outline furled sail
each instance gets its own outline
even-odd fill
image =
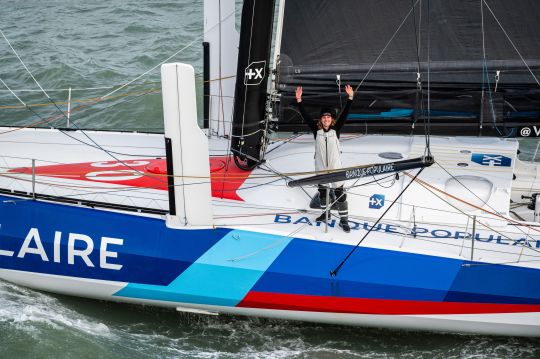
[[[267,84],[269,73],[269,61],[271,50],[272,31],[274,8],[274,1],[266,0],[246,0],[243,5],[237,70],[233,116],[231,149],[239,166],[244,167],[250,167],[256,164],[260,159],[263,137],[266,107]]]
[[[540,34],[540,2],[533,0],[506,1],[502,0],[396,0],[385,2],[377,0],[287,0],[285,4],[278,72],[278,86],[281,96],[279,129],[284,130],[300,130],[303,126],[294,105],[294,88],[300,84],[304,89],[304,105],[316,114],[315,107],[328,106],[339,108],[345,100],[343,85],[360,86],[348,120],[349,130],[364,131],[368,127],[390,132],[410,132],[414,122],[427,116],[428,76],[430,87],[430,115],[433,133],[450,134],[470,130],[468,134],[489,133],[508,135],[510,129],[523,124],[536,123],[540,117]]]

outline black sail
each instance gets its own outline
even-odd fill
[[[294,105],[294,88],[300,84],[304,89],[304,105],[315,115],[319,106],[329,106],[339,108],[345,99],[345,94],[337,86],[338,75],[342,85],[349,84],[355,87],[364,80],[355,99],[348,122],[348,130],[364,132],[367,127],[385,132],[410,132],[415,121],[427,115],[428,49],[429,59],[432,133],[457,134],[478,134],[483,126],[485,133],[508,134],[509,129],[520,124],[536,124],[540,116],[540,1],[534,0],[445,0],[397,0],[391,1],[369,0],[287,0],[284,14],[279,67],[279,89],[281,93],[280,116],[280,130],[301,130],[303,126]],[[417,84],[417,72],[421,73],[421,92]],[[495,77],[498,70],[499,82]]]
[[[269,61],[271,50],[272,30],[274,11],[274,0],[245,0],[243,5],[236,82],[232,129],[231,149],[237,159],[247,167],[254,165],[260,160],[266,108],[267,85],[269,73]]]

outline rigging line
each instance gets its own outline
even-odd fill
[[[308,224],[309,223],[305,223],[305,224],[296,229],[288,234],[283,238],[276,241],[254,252],[241,256],[235,258],[227,259],[227,261],[229,261],[233,262],[247,258],[248,258],[261,252],[265,250],[270,249],[282,243],[292,236],[298,233],[305,228]]]
[[[46,97],[50,99],[49,95],[47,93],[41,86],[35,78],[32,73],[25,64],[20,57],[7,38],[2,30],[0,28],[0,32],[6,41],[13,52],[27,71],[30,75],[34,81],[39,87],[41,90],[46,96]]]
[[[400,203],[401,206],[412,207],[412,209],[413,213],[416,209],[422,209],[439,212],[443,212],[445,214],[451,214],[453,215],[458,214],[462,214],[462,212],[453,211],[437,208],[422,206],[414,204],[410,204],[401,202]],[[371,197],[368,195],[357,193],[349,193],[350,195],[362,197],[367,198]],[[492,219],[491,215],[490,217],[486,216],[478,215],[477,218]],[[425,223],[427,224],[429,222],[418,222],[421,223]],[[524,203],[523,205],[524,205],[528,203]],[[363,185],[359,185],[357,186],[361,186]],[[460,228],[458,227],[456,226],[456,228]]]
[[[282,142],[282,143],[276,146],[265,153],[266,156],[273,151],[282,146],[288,143],[301,136],[303,135],[301,134],[294,134],[288,138],[274,142],[272,142],[272,144],[278,142]]]
[[[415,113],[416,119],[413,115],[413,129],[415,123],[418,118],[419,108],[417,107],[421,106],[419,103],[419,98],[422,93],[421,101],[423,101],[422,86],[421,81],[420,58],[420,48],[419,46],[421,30],[420,23],[418,27],[418,32],[417,29],[415,8],[413,4],[413,23],[416,50],[417,64],[417,86],[415,106]],[[426,145],[427,149],[427,136],[425,126],[425,118],[424,120],[424,134]],[[421,22],[421,12],[422,4],[420,1],[420,15],[419,22]],[[412,5],[414,0],[411,0]],[[423,154],[426,155],[426,153]]]
[[[0,78],[0,80],[5,87],[17,98],[17,100],[21,102],[25,108],[28,108],[29,106],[17,96],[5,82]]]
[[[427,187],[431,187],[436,190],[444,193],[448,196],[455,199],[459,199],[455,197],[432,186],[428,184],[424,181],[416,179],[419,183],[431,193],[444,202],[455,209],[461,212],[462,214],[471,219],[472,215],[469,215],[438,195]],[[486,228],[509,240],[513,240],[513,239],[499,231],[496,230],[492,227],[483,222],[477,221],[478,223],[482,225]],[[540,251],[528,246],[525,246],[525,244],[520,244],[523,246],[535,252],[540,253]],[[524,225],[532,229],[538,231],[533,226]],[[460,200],[474,207],[477,207],[462,200]],[[538,241],[531,238],[530,241],[536,242]],[[525,237],[525,242],[530,242]],[[519,223],[516,220],[515,222]],[[526,235],[528,237],[530,236]]]
[[[238,138],[242,138],[251,136],[264,131],[264,129],[259,129],[255,131],[248,134],[236,135],[230,134],[230,137]],[[231,122],[232,124],[232,121]]]
[[[232,208],[247,209],[259,209],[271,210],[282,211],[294,211],[299,212],[304,214],[305,210],[301,210],[297,208],[287,207],[283,207],[271,206],[259,204],[251,204],[243,202],[231,203],[230,200],[222,200],[217,198],[213,201],[216,202],[215,206],[222,207]]]
[[[31,76],[34,81],[46,96],[54,105],[61,114],[67,119],[67,115],[63,111],[49,96],[39,83],[35,78],[14,49],[9,42],[9,40],[5,37],[4,33],[0,30],[0,32],[10,46],[12,50],[16,55],[27,71]],[[127,167],[135,171],[144,175],[144,173],[137,170],[123,162],[116,157],[110,152],[106,150],[102,147],[96,142],[84,131],[80,129],[76,122],[72,120],[71,123],[73,123],[81,133],[97,146],[98,148],[106,153],[117,161],[123,164]],[[87,143],[72,136],[68,134],[64,131],[60,129],[58,129],[60,132],[69,137],[87,145]],[[36,115],[41,119],[44,120],[43,118],[25,104],[26,108],[32,112]],[[154,180],[162,182],[161,180],[154,178]],[[12,93],[24,104],[13,92]],[[55,120],[59,119],[58,116]]]
[[[80,132],[92,142],[101,150],[106,153],[117,161],[121,163],[125,166],[139,173],[144,175],[144,173],[128,165],[113,155],[113,154],[102,147],[84,131],[80,129],[80,128],[75,121],[71,120],[71,121]],[[51,103],[53,103],[57,110],[61,113],[63,117],[67,119],[67,117],[63,110],[58,106],[54,100],[50,98],[43,88],[32,74],[28,68],[24,64],[18,55],[10,44],[10,46],[21,62],[26,70],[32,77],[34,81],[47,97]],[[75,137],[68,134],[64,131],[62,129],[58,129],[61,133],[84,144],[89,146],[94,147],[83,141],[78,139]],[[26,108],[35,114],[40,118],[43,119],[42,117],[38,115],[35,111],[31,110],[27,105]],[[2,31],[2,36],[9,42]],[[154,180],[159,181],[161,180],[155,178]],[[59,120],[58,116],[55,120]]]
[[[143,92],[130,92],[114,96],[115,97],[109,97],[108,99],[118,98],[123,97],[136,96],[159,93],[162,91],[156,88],[153,88]],[[79,98],[77,99],[72,99],[71,102],[72,104],[79,103],[89,103],[90,105],[98,103],[100,101],[96,101],[96,98]],[[37,103],[29,104],[28,107],[45,107],[54,104],[50,102],[48,103]],[[24,106],[16,105],[6,105],[4,106],[0,106],[0,109],[13,109],[24,108]],[[56,103],[61,105],[65,105],[71,103],[68,101],[57,101]],[[1,92],[6,90],[0,90]],[[72,113],[73,111],[76,109],[72,109]],[[40,92],[40,90],[36,90]]]
[[[56,117],[52,117],[46,120],[38,114],[28,106],[12,91],[10,91],[25,107],[40,119],[39,123],[43,123],[52,122],[57,120],[61,117],[68,118],[63,111],[58,106],[48,95],[42,88],[38,81],[32,76],[32,77],[38,86],[46,95],[50,102],[52,102],[61,114],[61,115]],[[61,133],[77,141],[86,145],[100,149],[107,153],[116,160],[122,162],[112,155],[111,153],[115,153],[114,151],[110,151],[110,153],[104,149],[91,138],[81,129],[77,126],[76,122],[72,120],[71,122],[76,126],[78,130],[94,143],[96,146],[91,145],[66,133],[64,130],[58,129]],[[4,131],[1,134],[12,132],[26,127],[23,127],[15,130]],[[10,89],[4,81],[2,82],[6,88]],[[117,153],[117,154],[132,156],[134,155]],[[31,73],[25,65],[25,69],[31,74]],[[77,107],[80,108],[84,106],[84,105]],[[16,54],[19,59],[21,58]],[[5,37],[2,32],[3,37]]]
[[[420,35],[420,27],[417,32],[416,20],[416,16],[414,8],[415,8],[413,1],[414,0],[411,0],[411,2],[413,10],[413,25],[415,37],[416,54],[417,60],[417,73],[420,74],[420,51],[419,47]],[[420,10],[422,4],[420,2]]]
[[[65,188],[70,189],[85,188],[92,189],[90,188],[99,189],[113,189],[112,187],[90,186],[80,186],[63,183],[49,180],[50,181],[41,181],[37,180],[36,183],[41,184],[47,186]],[[152,190],[160,190],[155,188],[149,187],[130,187],[126,189],[118,189],[117,191],[103,192],[91,192],[80,194],[74,194],[74,196],[77,195],[96,194],[109,193],[125,191]],[[226,189],[222,191],[229,192],[237,192],[237,191],[255,188],[263,186],[267,186],[279,181],[281,181],[281,178],[263,183],[254,184],[254,185],[238,189]],[[0,177],[10,178],[16,181],[31,182],[33,181],[30,179],[23,178],[15,176],[20,173],[0,173]],[[210,183],[212,182],[208,181],[200,181],[191,183],[174,185],[170,187],[180,187],[184,188],[188,186],[194,185],[198,185]],[[118,185],[126,186],[122,184],[118,184]]]
[[[356,87],[354,91],[354,93],[356,93],[361,85],[363,84],[365,80],[386,50],[387,48],[393,40],[398,33],[405,22],[412,12],[414,8],[415,5],[421,0],[416,0],[413,6],[406,15],[398,27],[384,47],[370,67],[365,75],[361,81]]]
[[[95,188],[102,189],[106,189],[106,191],[90,191],[67,194],[61,196],[61,197],[77,199],[82,196],[110,194],[114,195],[119,192],[134,191],[132,192],[139,191],[144,194],[150,192],[142,191],[148,188],[141,188],[133,187],[127,188],[111,189],[111,187],[98,187],[94,187]],[[62,184],[53,182],[42,181],[36,180],[35,183],[40,185],[52,187],[59,188],[69,189],[74,191],[78,189],[89,188],[93,187],[87,186],[89,187],[66,185]],[[163,201],[163,199],[137,196],[130,196],[129,198],[158,201]],[[26,179],[14,177],[6,175],[0,175],[0,177],[4,177],[9,178],[20,181],[27,182],[32,182],[32,179]],[[114,202],[108,202],[114,204]]]
[[[501,137],[503,135],[499,129],[496,124],[496,117],[495,110],[493,105],[493,101],[490,81],[489,78],[489,74],[486,56],[485,39],[484,15],[483,8],[483,0],[480,0],[481,18],[482,43],[483,55],[482,78],[482,90],[481,117],[483,117],[484,111],[484,95],[485,81],[487,78],[487,84],[489,96],[489,103],[492,117],[493,121],[493,126]],[[481,118],[481,124],[484,118]]]
[[[100,98],[103,99],[122,89],[137,80],[151,72],[169,60],[182,52],[190,47],[202,38],[206,34],[209,32],[233,15],[235,14],[235,10],[228,15],[224,18],[219,21],[202,34],[194,38],[195,39],[176,52],[158,64],[142,74],[138,76],[134,79],[126,83],[115,90],[108,93]]]
[[[115,85],[111,86],[92,87],[84,88],[71,88],[71,91],[81,91],[94,90],[109,89],[114,88],[118,85]],[[70,90],[70,88],[59,88],[57,89],[46,89],[46,91],[53,92],[65,92]],[[18,89],[13,91],[17,92],[41,92],[41,90],[31,89]],[[143,86],[153,84],[159,84],[159,82],[146,82],[142,83],[133,84],[130,86]],[[0,90],[0,92],[4,92],[7,90]]]
[[[502,219],[508,222],[511,222],[517,225],[529,227],[538,232],[540,232],[540,229],[537,229],[533,226],[526,224],[524,224],[511,218],[508,218],[496,213],[487,210],[466,201],[457,197],[438,188],[422,180],[418,179],[416,180],[422,184],[425,188],[428,187],[449,197],[472,207],[483,212],[491,214],[491,215]],[[451,205],[454,208],[463,214],[469,216],[461,210]],[[436,196],[439,198],[441,197]],[[445,199],[440,199],[443,200]]]
[[[513,47],[528,70],[531,74],[538,85],[540,86],[540,82],[529,66],[512,40],[509,36],[504,28],[490,7],[486,0],[482,0],[485,5],[490,12],[505,35]]]
[[[486,202],[485,202],[475,193],[466,186],[456,177],[452,174],[445,168],[439,163],[435,161],[436,164],[455,180],[464,188],[474,196],[482,202],[484,202],[486,206],[487,205],[489,209],[496,213],[496,210],[490,205]],[[519,227],[517,227],[522,233],[528,237],[530,237],[530,235],[525,233],[524,230]],[[503,217],[505,221],[509,220]]]
[[[62,117],[62,116],[51,117],[50,119],[45,119],[35,112],[32,108],[28,106],[15,94],[11,91],[11,92],[25,107],[25,108],[31,112],[41,120],[42,121],[36,122],[39,123],[45,123],[55,121]],[[3,134],[20,130],[26,127],[22,127],[20,128],[14,129],[1,132],[0,133],[1,134]],[[6,85],[4,81],[0,79],[0,80],[8,89],[10,88]]]
[[[431,101],[430,92],[430,56],[431,34],[431,30],[430,7],[430,0],[427,0],[427,19],[428,23],[427,25],[428,29],[427,50],[427,79],[428,83],[427,96],[428,97],[427,102],[428,111],[427,112],[427,149],[426,147],[427,152],[427,156],[431,156],[430,145],[431,123],[431,104],[430,99]]]
[[[265,162],[264,165],[265,166],[268,168],[267,171],[269,171],[280,177],[280,179],[286,179],[291,180],[292,178],[283,173],[281,173],[270,166],[268,162]],[[301,186],[302,191],[311,201],[312,196]],[[258,167],[262,169],[262,170],[266,170],[262,166]]]
[[[68,137],[74,140],[87,146],[95,148],[103,151],[107,153],[113,153],[119,155],[135,157],[161,157],[164,155],[153,155],[135,154],[123,153],[115,151],[109,151],[105,150],[96,143],[96,146],[86,142],[71,135],[59,128],[56,128],[59,132]],[[27,109],[40,119],[40,120],[24,126],[13,129],[0,132],[0,135],[21,130],[32,126],[56,121],[66,115],[62,114],[45,119],[28,106]],[[78,127],[76,123],[73,119],[70,119],[71,123],[74,124],[81,133],[85,134],[86,137],[89,137],[84,130]],[[87,106],[88,105],[82,105],[75,109]],[[116,159],[113,155],[112,157]]]
[[[357,244],[353,248],[349,253],[334,270],[330,271],[330,277],[336,277],[340,269],[359,246],[367,237],[375,227],[403,194],[416,179],[424,169],[424,167],[422,167],[413,178],[384,212],[370,228],[367,232]]]

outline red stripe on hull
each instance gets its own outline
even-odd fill
[[[505,304],[483,303],[418,301],[336,297],[258,292],[252,291],[239,303],[237,307],[318,312],[350,313],[359,314],[400,315],[426,315],[449,314],[477,314],[500,313],[540,312],[540,305],[524,304]]]

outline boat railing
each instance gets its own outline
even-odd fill
[[[131,188],[124,186],[108,186],[102,182],[98,181],[82,184],[73,182],[73,180],[91,178],[92,174],[82,167],[59,170],[46,170],[47,166],[61,166],[70,164],[32,158],[5,156],[0,156],[0,163],[4,164],[0,169],[0,193],[21,198],[7,201],[14,203],[27,200],[43,200],[62,203],[66,203],[95,208],[108,208],[140,213],[167,214],[167,197],[157,196],[152,193],[152,189],[145,189]],[[29,164],[26,166],[19,166],[25,163]]]

